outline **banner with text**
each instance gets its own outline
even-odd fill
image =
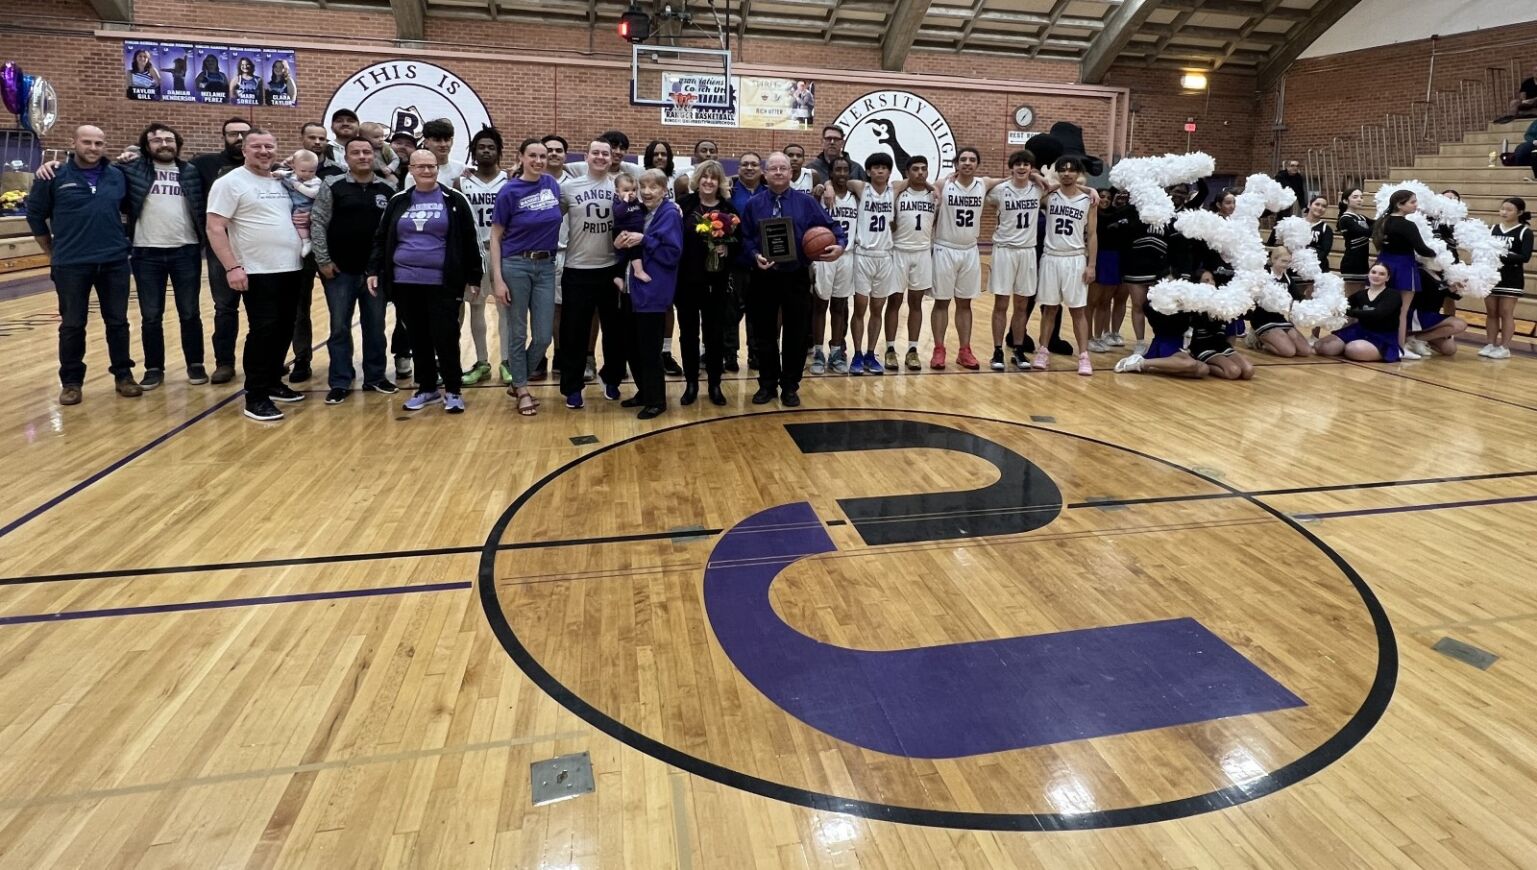
[[[291,49],[222,46],[171,42],[125,41],[123,53],[127,98],[140,101],[189,102],[251,106],[298,106],[296,55]]]
[[[815,86],[814,81],[732,76],[732,108],[700,107],[699,102],[722,103],[727,101],[722,76],[690,73],[663,73],[663,98],[679,93],[695,94],[694,104],[684,111],[670,106],[662,109],[662,124],[672,126],[737,127],[753,129],[805,129],[814,122]]]

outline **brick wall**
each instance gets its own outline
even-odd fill
[[[1303,157],[1307,149],[1327,146],[1336,135],[1357,136],[1362,125],[1380,123],[1388,113],[1409,113],[1415,101],[1424,100],[1431,69],[1431,41],[1417,41],[1298,61],[1285,76],[1285,130],[1272,130],[1278,94],[1273,90],[1259,97],[1251,163],[1260,167],[1272,168],[1277,141],[1285,159]],[[1463,80],[1485,81],[1490,67],[1516,70],[1524,77],[1537,57],[1537,21],[1440,38],[1437,45],[1433,87],[1438,90],[1455,90]],[[1518,81],[1508,84],[1511,92]],[[1492,113],[1503,112],[1503,104]]]
[[[190,152],[216,148],[218,121],[236,112],[278,132],[281,148],[297,147],[298,124],[321,114],[328,95],[353,72],[394,52],[394,22],[390,13],[206,0],[136,0],[134,31],[168,38],[173,34],[216,42],[260,35],[264,44],[341,43],[334,49],[298,48],[301,109],[244,108],[133,102],[123,97],[119,40],[89,35],[101,25],[84,0],[28,0],[14,39],[7,35],[4,55],[52,81],[61,93],[62,119],[47,143],[51,148],[65,145],[74,126],[89,121],[104,127],[113,145],[129,142],[149,120],[161,120],[184,132]],[[589,36],[587,29],[429,15],[425,40],[430,50],[525,56],[525,61],[428,57],[471,83],[509,137],[557,131],[577,142],[609,126],[625,129],[640,146],[652,138],[666,138],[685,151],[700,135],[715,138],[727,154],[751,148],[768,151],[796,140],[816,152],[819,131],[765,131],[662,126],[659,110],[628,105],[628,48],[605,28]],[[1060,119],[1083,125],[1089,149],[1107,155],[1111,120],[1109,101],[1098,97],[1028,93],[1008,81],[1049,84],[1077,82],[1077,64],[983,55],[912,52],[905,87],[934,102],[950,121],[958,144],[982,148],[985,169],[1002,173],[1014,108],[1027,103],[1036,110],[1035,130],[1043,131]],[[880,70],[879,49],[756,37],[736,46],[736,62],[794,70],[818,70],[818,121],[829,120],[860,95],[892,85],[858,80]],[[956,87],[935,76],[998,81],[996,88]],[[597,61],[598,65],[542,64],[536,59],[542,55]]]
[[[1111,67],[1104,84],[1129,88],[1134,122],[1130,144],[1130,156],[1148,156],[1197,150],[1207,152],[1215,158],[1218,174],[1244,175],[1251,171],[1250,155],[1257,124],[1255,78],[1252,73],[1222,72],[1208,75],[1208,92],[1184,93],[1179,84],[1181,73],[1177,70],[1122,64]],[[1186,120],[1194,118],[1198,130],[1187,138],[1184,128]]]

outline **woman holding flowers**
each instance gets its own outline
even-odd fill
[[[684,217],[684,244],[675,303],[678,316],[683,367],[686,385],[680,401],[684,405],[694,404],[698,395],[701,326],[710,401],[719,407],[727,404],[721,386],[724,361],[723,330],[730,317],[728,281],[731,261],[738,254],[740,242],[740,219],[731,202],[728,178],[720,162],[709,160],[694,167],[689,187],[690,192],[678,201]]]

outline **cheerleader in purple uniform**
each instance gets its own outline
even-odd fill
[[[1319,340],[1315,349],[1319,354],[1334,357],[1342,356],[1350,360],[1364,362],[1398,362],[1401,358],[1401,347],[1398,342],[1398,325],[1401,321],[1402,296],[1390,284],[1390,268],[1380,260],[1368,271],[1366,288],[1349,296],[1347,314],[1354,322]]]
[[[1192,322],[1194,315],[1182,311],[1171,315],[1160,313],[1150,305],[1144,305],[1145,322],[1153,332],[1152,340],[1143,353],[1134,353],[1116,362],[1114,369],[1117,373],[1145,372],[1192,379],[1203,379],[1208,373],[1208,367],[1184,349],[1185,334]]]
[[[1402,349],[1407,339],[1409,312],[1412,308],[1413,294],[1420,291],[1419,269],[1416,257],[1435,258],[1435,252],[1424,241],[1418,226],[1408,220],[1408,216],[1418,210],[1417,196],[1409,190],[1398,190],[1391,195],[1387,211],[1375,224],[1372,240],[1379,253],[1377,262],[1388,270],[1389,276],[1388,288],[1399,293],[1400,303],[1397,309],[1400,318],[1395,337],[1394,350],[1402,353],[1404,359],[1417,360],[1423,357],[1418,353]]]

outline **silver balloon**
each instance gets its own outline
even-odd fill
[[[44,136],[54,127],[58,119],[58,98],[55,89],[44,79],[36,78],[32,85],[25,114],[27,125],[35,135]]]

